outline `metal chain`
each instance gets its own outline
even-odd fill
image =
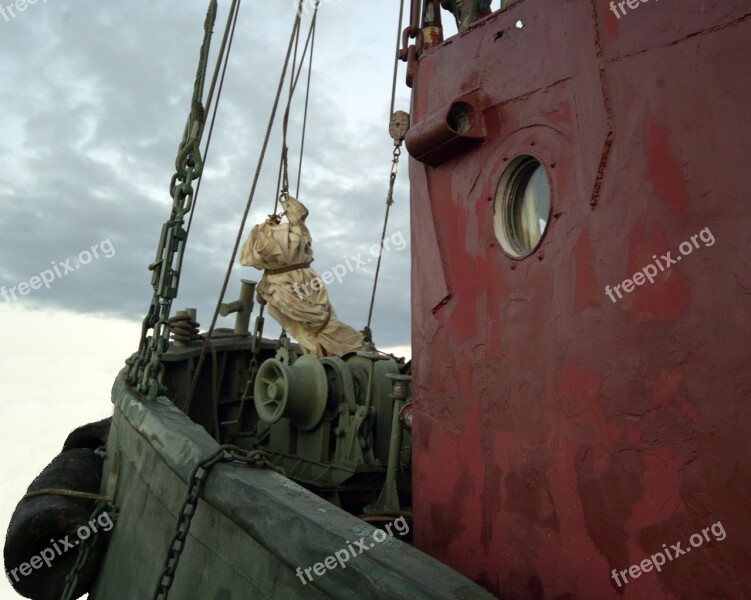
[[[143,321],[138,355],[130,362],[129,382],[134,386],[138,385],[138,391],[154,399],[163,389],[164,369],[160,359],[168,348],[170,330],[169,319],[172,302],[177,294],[187,234],[184,228],[185,218],[192,208],[194,196],[193,181],[201,176],[204,164],[201,156],[200,143],[203,130],[205,115],[202,99],[207,70],[210,44],[217,13],[217,0],[211,0],[204,25],[204,34],[191,104],[191,108],[175,163],[176,170],[170,182],[170,192],[173,202],[170,218],[163,225],[155,261],[148,267],[152,274],[152,285],[154,292],[148,312]],[[152,335],[148,336],[149,330],[153,330]]]
[[[256,468],[268,468],[284,474],[283,470],[277,467],[269,460],[270,454],[261,450],[246,451],[232,445],[222,445],[215,452],[196,466],[191,474],[187,494],[179,514],[176,530],[170,542],[164,567],[162,572],[154,595],[152,600],[166,600],[173,585],[177,568],[186,543],[192,520],[196,512],[199,499],[206,481],[213,467],[220,463],[240,462]]]
[[[212,392],[211,396],[212,400],[212,419],[214,431],[214,439],[218,442],[220,442],[221,433],[219,421],[220,382],[218,353],[214,344],[210,342],[210,346],[212,369]]]
[[[82,541],[78,547],[78,556],[73,566],[65,579],[65,586],[61,596],[60,600],[73,600],[79,581],[80,575],[87,563],[93,548],[98,538],[99,532],[97,531],[87,539]],[[95,508],[89,519],[89,523],[95,520],[104,513],[108,513],[114,524],[117,521],[118,511],[117,507],[109,501],[99,500],[96,504]]]
[[[393,195],[398,169],[402,140],[395,139],[391,171],[386,202],[386,209],[375,276],[369,309],[367,324],[364,329],[365,342],[372,343],[372,334],[371,327],[376,293],[383,253],[385,238],[390,211],[393,202]],[[407,44],[408,37],[416,37],[416,35],[411,35],[414,24],[419,22],[419,0],[412,0],[411,7],[410,26],[404,32],[404,57],[400,45],[400,35],[404,13],[404,0],[400,4],[400,8],[398,20],[392,83],[389,119],[394,113],[399,60],[406,60]]]
[[[415,61],[423,51],[424,41],[423,32],[421,28],[421,0],[411,0],[410,9],[410,25],[402,32],[401,47],[399,54],[401,61]],[[410,47],[409,42],[410,39],[415,39],[415,45]],[[410,48],[414,48],[413,56],[410,57]]]
[[[255,379],[259,366],[259,358],[262,345],[262,339],[265,320],[263,316],[264,307],[262,304],[259,315],[256,319],[253,336],[251,352],[251,358],[248,369],[249,373],[246,385],[243,393],[241,397],[241,402],[238,416],[238,420],[241,420],[246,400],[254,397],[254,385]]]
[[[393,197],[394,189],[398,171],[398,166],[401,153],[401,140],[395,143],[393,155],[388,191],[386,201],[386,209],[381,238],[379,253],[371,298],[367,324],[365,330],[366,341],[372,342],[371,324],[382,259],[385,239],[391,206],[394,202]]]

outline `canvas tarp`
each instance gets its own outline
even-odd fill
[[[254,267],[266,271],[257,288],[260,301],[266,303],[269,314],[298,341],[304,352],[321,356],[330,356],[360,349],[363,344],[363,335],[351,327],[339,321],[331,305],[326,287],[321,279],[309,265],[313,262],[312,240],[305,222],[308,212],[304,205],[291,196],[283,202],[288,222],[277,224],[270,220],[254,226],[241,251],[240,261],[242,265]]]

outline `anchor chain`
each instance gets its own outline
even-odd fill
[[[65,579],[65,586],[60,598],[60,600],[73,600],[76,589],[78,585],[80,575],[87,563],[93,548],[99,536],[99,532],[97,529],[94,534],[79,544],[77,558],[73,566]],[[111,502],[106,500],[98,500],[89,519],[89,523],[96,520],[101,514],[108,513],[113,523],[117,522],[118,511],[117,507]]]
[[[256,320],[254,329],[251,353],[251,359],[248,370],[249,372],[248,379],[241,400],[241,415],[242,413],[242,406],[246,400],[253,397],[253,388],[259,364],[259,358],[262,346],[264,324],[265,320],[263,316],[263,306],[261,306],[261,310]]]
[[[214,453],[195,467],[191,475],[187,494],[179,514],[176,530],[171,540],[162,572],[154,595],[152,600],[166,600],[173,585],[177,568],[184,549],[193,518],[196,512],[199,498],[208,477],[213,467],[220,463],[226,463],[239,462],[255,468],[267,468],[285,474],[283,470],[276,466],[269,460],[270,454],[261,450],[247,451],[232,445],[222,445]]]
[[[189,116],[186,124],[183,139],[178,149],[175,165],[176,170],[170,182],[170,192],[173,202],[170,218],[163,225],[155,261],[148,267],[152,274],[152,285],[154,292],[148,312],[143,321],[138,354],[129,360],[129,383],[152,400],[164,392],[164,370],[161,360],[169,345],[170,331],[171,326],[169,321],[172,302],[177,295],[187,235],[184,225],[186,216],[191,210],[195,193],[193,182],[201,176],[204,165],[200,149],[201,138],[204,127],[205,113],[202,101],[208,63],[210,44],[217,13],[217,0],[211,0],[204,25],[204,35]]]

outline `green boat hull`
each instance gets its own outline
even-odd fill
[[[170,593],[170,598],[232,600],[251,599],[356,599],[493,599],[485,590],[443,564],[398,539],[397,534],[379,543],[372,543],[375,528],[331,504],[274,471],[233,464],[216,464],[208,477],[195,513]],[[89,596],[90,600],[128,600],[154,597],[194,467],[219,449],[216,441],[164,397],[149,403],[129,387],[122,372],[113,387],[114,414],[108,442],[102,491],[114,495],[120,515],[97,579]],[[299,573],[352,546],[362,538],[370,548],[320,575],[309,569],[310,579]]]

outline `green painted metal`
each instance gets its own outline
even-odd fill
[[[317,427],[323,416],[327,402],[327,391],[326,374],[323,366],[315,356],[305,355],[297,359],[293,365],[287,365],[276,359],[269,360],[260,365],[254,386],[254,404],[261,420],[270,425],[279,421],[283,416],[290,419],[296,427],[306,432]]]
[[[402,429],[399,421],[401,410],[409,400],[410,396],[409,385],[411,381],[411,376],[398,374],[387,374],[386,377],[393,383],[393,393],[389,395],[393,400],[394,406],[390,436],[390,443],[386,476],[383,488],[374,507],[365,511],[369,513],[398,514],[403,511],[399,499],[397,480],[397,471],[401,458],[401,452],[403,445]]]
[[[261,599],[401,599],[420,600],[493,599],[487,592],[441,563],[393,537],[352,558],[344,568],[326,569],[325,574],[303,584],[296,569],[313,566],[360,538],[371,539],[375,529],[277,473],[228,464],[217,464],[205,480],[172,586],[171,597],[231,600]],[[114,417],[107,448],[103,492],[113,495],[121,513],[97,581],[90,595],[90,600],[128,600],[151,597],[160,576],[164,560],[195,466],[214,454],[219,446],[208,433],[162,396],[150,403],[131,389],[123,371],[113,387]]]
[[[341,358],[331,357],[320,359],[307,355],[298,358],[289,366],[277,358],[265,361],[259,369],[255,385],[255,406],[260,419],[268,430],[268,448],[273,454],[275,463],[284,468],[293,479],[330,492],[346,484],[360,490],[371,490],[375,494],[381,490],[387,465],[390,461],[393,406],[389,376],[399,376],[399,366],[393,359],[370,349]],[[392,463],[398,461],[399,450],[397,446]]]

